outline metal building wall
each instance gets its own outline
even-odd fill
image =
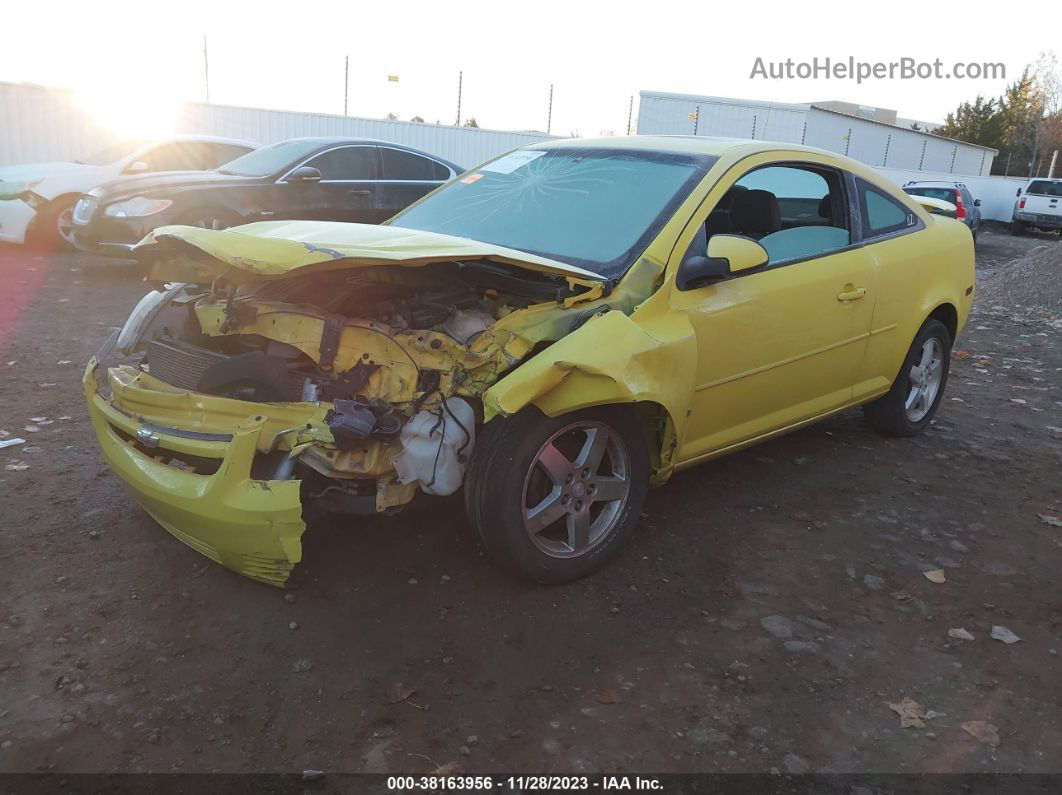
[[[638,134],[677,134],[750,138],[789,143],[802,143],[842,154],[870,165],[968,175],[989,175],[995,154],[993,150],[938,137],[925,133],[827,110],[810,104],[763,103],[714,97],[642,91],[640,97]]]
[[[175,132],[219,135],[252,140],[263,144],[300,136],[344,136],[372,138],[409,145],[448,159],[463,167],[469,167],[510,149],[557,137],[529,132],[511,132],[430,124],[192,103],[181,105]],[[119,136],[97,124],[89,112],[80,107],[71,92],[35,86],[0,82],[0,166],[27,162],[74,159],[86,156],[116,140]]]
[[[779,103],[737,103],[721,98],[642,91],[640,97],[637,134],[671,134],[700,135],[794,142],[800,143],[809,106]]]

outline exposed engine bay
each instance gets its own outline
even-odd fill
[[[332,438],[310,443],[280,463],[272,479],[292,478],[297,467],[325,478],[318,494],[356,512],[376,511],[407,503],[418,489],[430,494],[451,494],[459,488],[482,413],[478,397],[506,371],[569,330],[581,313],[565,311],[565,302],[578,302],[579,294],[565,279],[490,263],[445,262],[417,268],[358,268],[235,285],[223,282],[171,285],[145,316],[125,350],[144,354],[139,369],[171,386],[191,392],[256,403],[304,402],[329,405],[325,421]],[[524,315],[542,313],[544,322],[529,325]],[[522,316],[516,329],[506,325],[516,312]],[[558,311],[566,322],[557,324]]]

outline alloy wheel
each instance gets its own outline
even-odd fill
[[[73,234],[72,230],[73,224],[73,206],[61,210],[56,217],[56,232],[60,239],[66,243],[72,245],[74,244]]]
[[[909,387],[905,407],[908,420],[913,423],[918,423],[929,413],[937,397],[942,382],[944,358],[943,346],[938,338],[932,337],[925,341],[921,349],[918,360],[912,367],[909,374]]]
[[[573,423],[556,432],[539,449],[525,478],[522,499],[523,524],[529,539],[542,552],[554,558],[578,558],[603,542],[619,524],[628,500],[631,487],[631,466],[627,446],[619,433],[604,423],[588,420]]]

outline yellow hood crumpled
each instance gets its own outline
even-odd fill
[[[564,277],[572,283],[587,286],[606,282],[602,275],[551,259],[480,241],[402,227],[320,221],[266,221],[220,230],[213,230],[187,226],[164,226],[152,231],[134,250],[134,256],[153,265],[151,277],[163,280],[179,279],[195,274],[224,275],[232,281],[248,281],[257,278],[282,278],[298,270],[299,274],[344,268],[384,265],[419,266],[437,262],[486,259]],[[194,263],[168,256],[175,253],[186,253],[189,246],[207,255],[211,259],[196,258]]]

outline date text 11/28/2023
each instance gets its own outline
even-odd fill
[[[607,791],[660,791],[663,787],[661,781],[654,777],[628,776],[557,776],[535,775],[513,776],[390,776],[387,780],[387,790],[392,791],[435,792],[440,791],[488,791],[495,790],[515,792],[532,791],[594,790]]]

